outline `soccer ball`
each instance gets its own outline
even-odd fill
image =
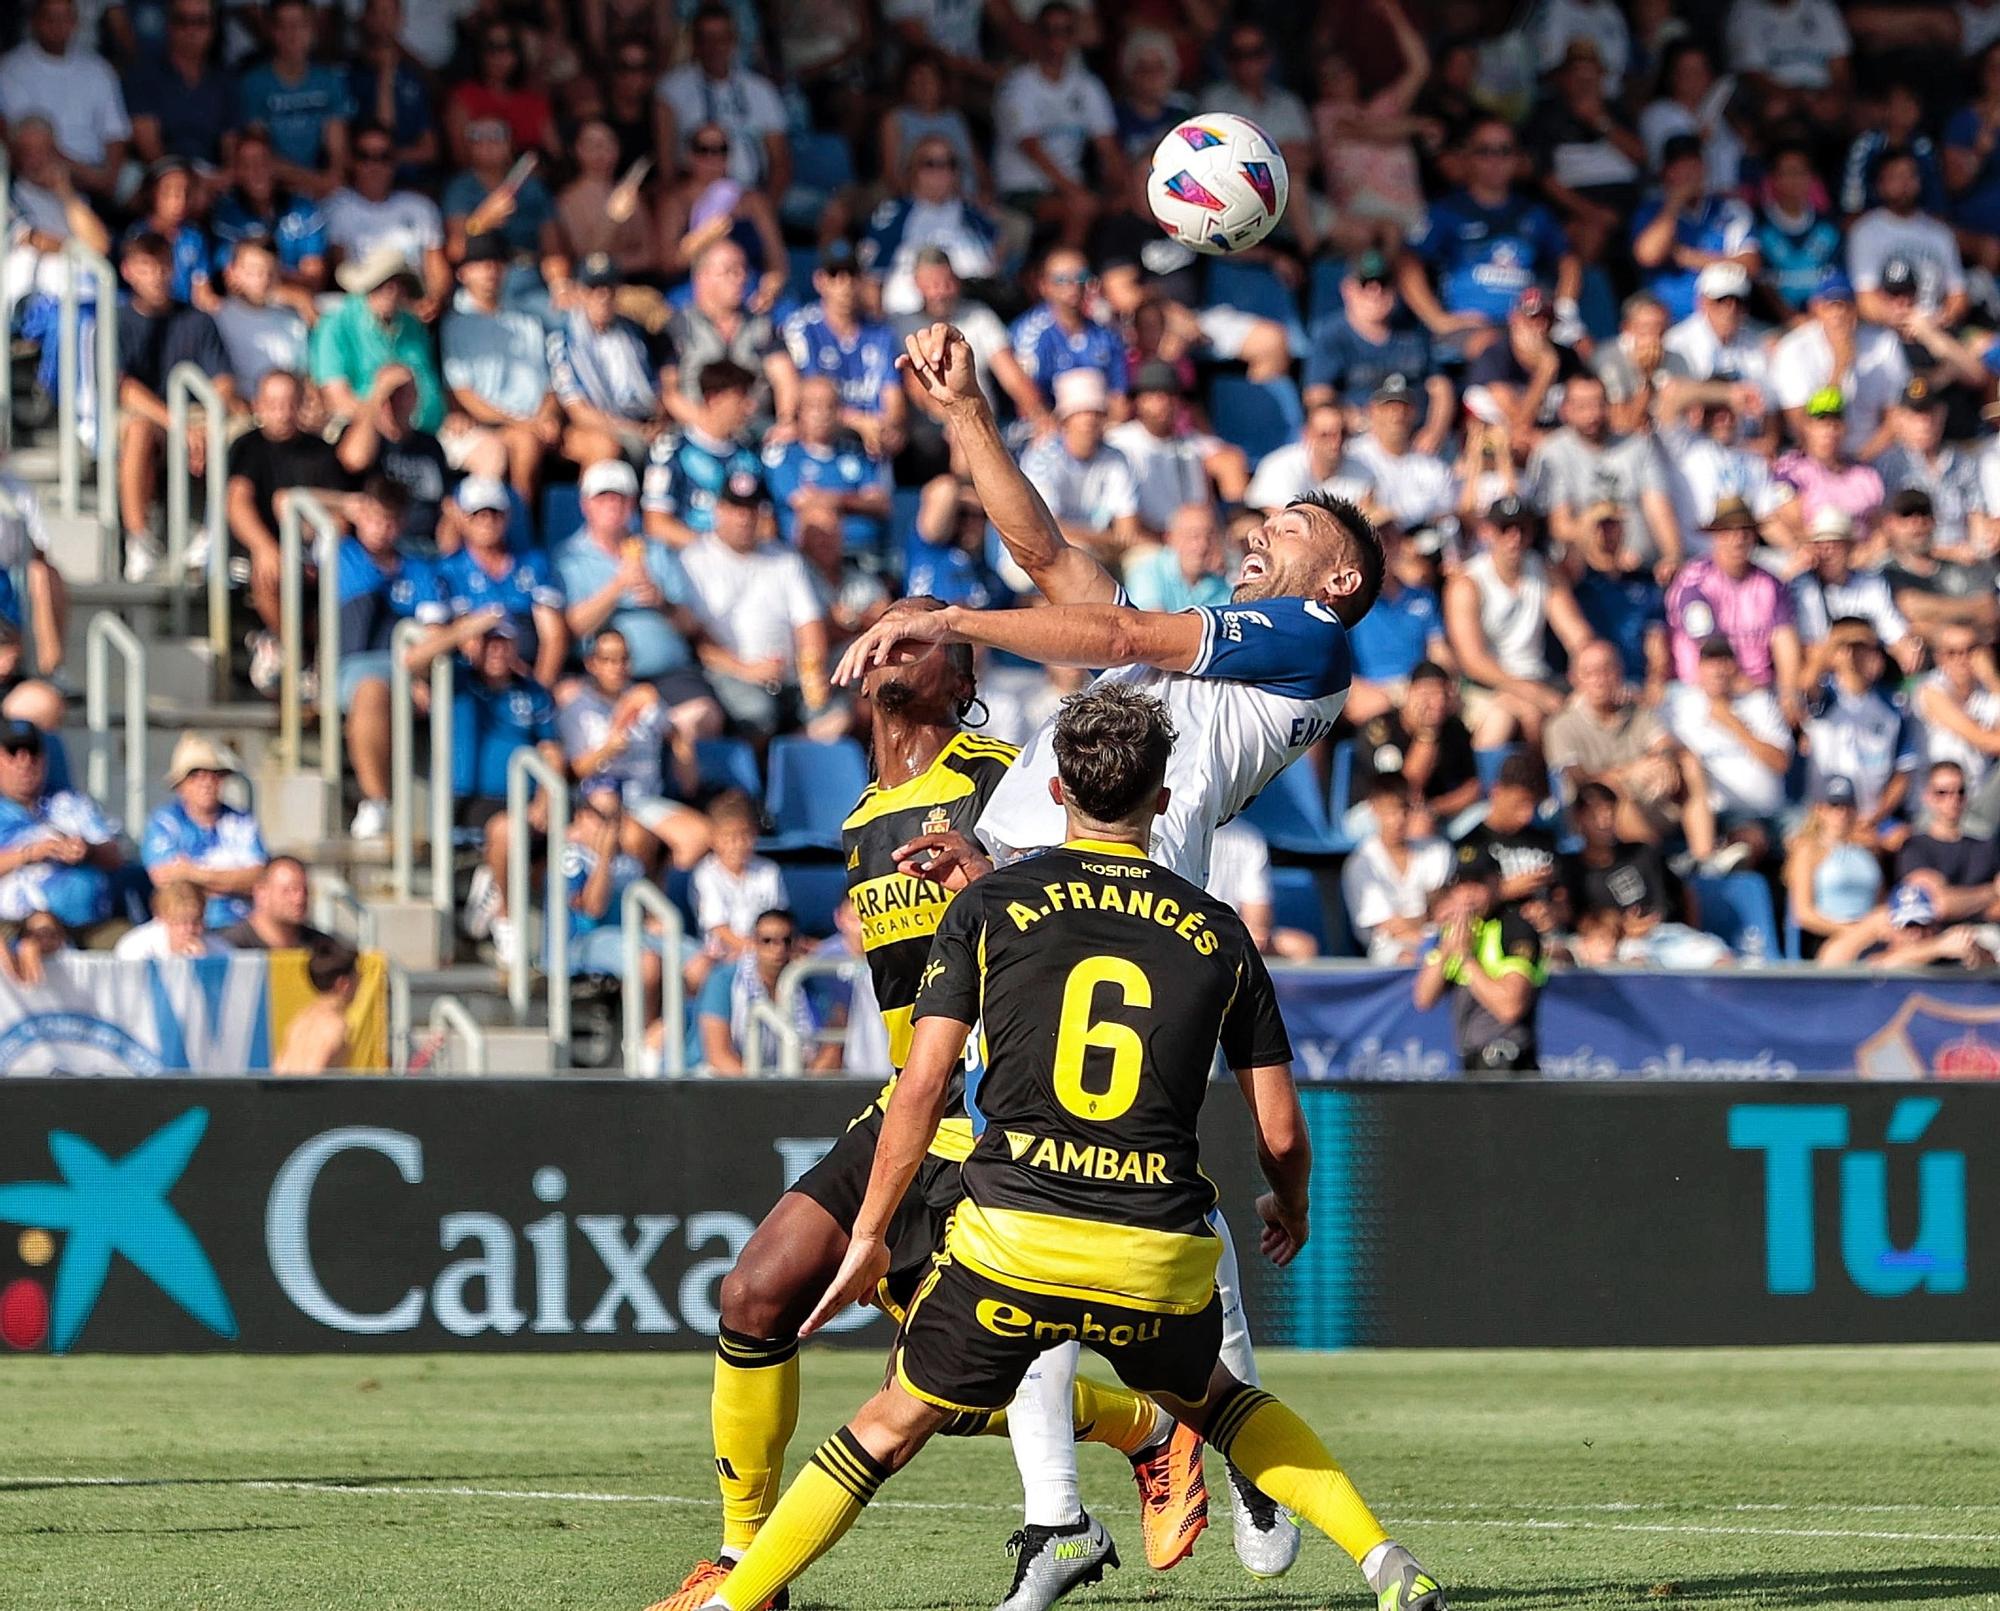
[[[1257,244],[1269,234],[1283,214],[1288,198],[1288,168],[1276,144],[1258,125],[1229,113],[1196,114],[1171,128],[1154,151],[1148,182],[1148,200],[1154,215],[1168,235],[1189,248],[1206,254],[1229,254]]]

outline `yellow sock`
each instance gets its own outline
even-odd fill
[[[1159,1427],[1160,1412],[1152,1400],[1120,1385],[1101,1384],[1079,1376],[1074,1380],[1073,1417],[1076,1441],[1103,1444],[1131,1456],[1153,1439]],[[942,1430],[944,1437],[1008,1436],[1008,1412],[1004,1409],[988,1412],[965,1412],[955,1416]]]
[[[1077,1440],[1110,1446],[1129,1456],[1153,1440],[1160,1424],[1160,1411],[1154,1401],[1123,1386],[1103,1384],[1078,1375],[1074,1384],[1073,1414]]]
[[[848,1531],[890,1473],[866,1451],[845,1426],[818,1449],[777,1503],[749,1548],[717,1592],[720,1599],[733,1611],[756,1611],[830,1549]]]
[[[784,1452],[796,1427],[799,1408],[799,1371],[796,1339],[780,1341],[759,1340],[723,1329],[719,1334],[712,1400],[712,1427],[717,1471],[723,1506],[723,1548],[736,1554],[748,1549],[771,1511],[780,1491]]]
[[[1287,1406],[1260,1390],[1239,1383],[1225,1394],[1208,1422],[1207,1441],[1226,1456],[1269,1498],[1316,1526],[1359,1563],[1370,1550],[1387,1539],[1385,1532],[1342,1468],[1313,1431]]]

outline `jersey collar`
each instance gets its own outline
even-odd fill
[[[1128,844],[1084,838],[1067,840],[1063,848],[1096,854],[1117,856],[1142,860],[1147,859],[1146,853],[1137,847]]]

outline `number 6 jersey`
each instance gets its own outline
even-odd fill
[[[1200,1171],[1197,1126],[1218,1042],[1231,1069],[1286,1063],[1292,1056],[1268,973],[1237,913],[1193,884],[1124,845],[1078,840],[995,871],[962,893],[943,915],[924,974],[913,1018],[939,1016],[983,1026],[985,1072],[971,1096],[986,1125],[962,1172],[965,1198],[952,1219],[946,1251],[969,1268],[1023,1289],[1178,1314],[1196,1313],[1210,1300],[1219,1245],[1206,1220],[1216,1189]]]

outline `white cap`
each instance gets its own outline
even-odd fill
[[[1704,298],[1713,299],[1729,298],[1747,299],[1751,291],[1751,278],[1743,266],[1730,261],[1718,261],[1709,264],[1700,271],[1696,283],[1697,294]]]
[[[1108,388],[1104,375],[1096,369],[1078,368],[1060,373],[1054,380],[1055,414],[1059,420],[1080,412],[1108,412]]]
[[[630,497],[637,495],[639,489],[636,475],[629,463],[622,458],[614,457],[597,461],[585,469],[580,479],[579,497],[586,500],[601,493],[617,493]]]
[[[479,476],[468,476],[459,484],[454,500],[466,515],[489,510],[504,512],[509,511],[510,505],[506,489],[497,478]]]
[[[1848,514],[1837,508],[1830,507],[1821,510],[1811,522],[1808,535],[1812,541],[1825,540],[1852,541],[1855,535],[1853,521]]]

